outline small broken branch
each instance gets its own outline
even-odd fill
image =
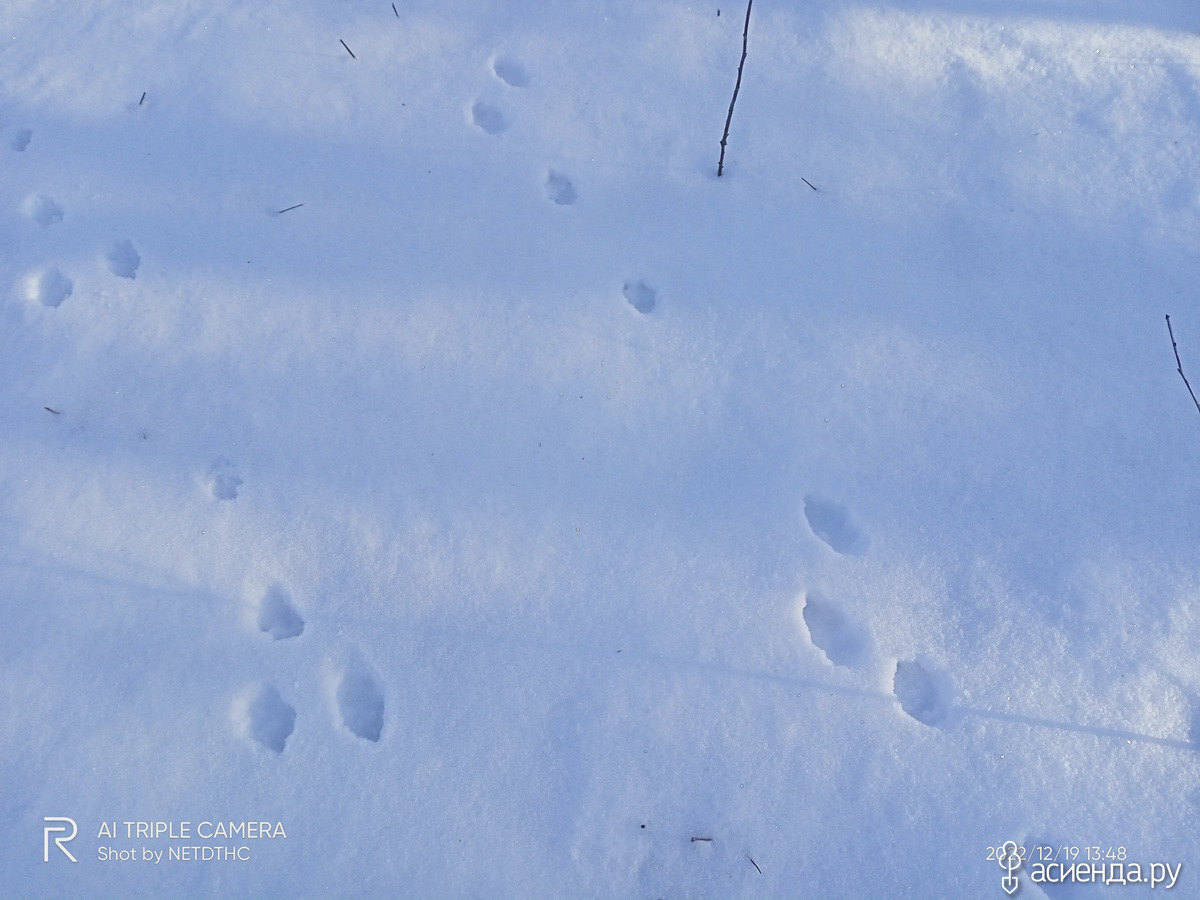
[[[691,838],[691,842],[710,842],[713,840],[711,837],[699,836],[694,836]]]
[[[754,860],[747,853],[747,858],[756,869],[761,876],[762,870]]]
[[[289,211],[302,207],[305,204],[299,203],[277,211],[273,215],[280,215]]]
[[[146,97],[146,92],[143,92],[139,101],[139,106],[143,104]]]
[[[339,39],[339,41],[353,59],[358,59],[353,52],[344,41],[345,40]]]
[[[801,180],[813,190],[818,192],[818,189],[810,182],[805,178],[802,177]]]
[[[61,415],[61,411],[47,406],[43,406],[45,410],[55,415]]]
[[[399,14],[396,8],[395,3],[392,3],[391,6],[396,17],[399,18]]]
[[[1183,371],[1176,342],[1174,337],[1169,315],[1166,315],[1166,321],[1177,365],[1177,370],[1183,381],[1199,413],[1200,411],[1200,403],[1191,387]]]
[[[723,136],[720,143],[721,150],[717,174],[719,178],[723,173],[723,164],[732,117],[742,78],[744,63],[747,55],[748,39],[748,29],[752,4],[753,0],[748,0],[743,35],[743,47],[733,94],[726,119]]]

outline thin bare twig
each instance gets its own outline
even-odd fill
[[[353,59],[358,59],[355,55],[350,49],[343,39],[338,39],[342,45]]]
[[[292,210],[302,207],[305,204],[299,203],[292,206],[279,210],[273,214],[277,216]]]
[[[754,866],[760,875],[762,874],[762,870],[754,860],[747,853],[747,858]]]
[[[694,836],[691,838],[691,842],[711,842],[713,839],[710,837],[698,836]]]
[[[1176,342],[1174,337],[1169,315],[1165,316],[1177,365],[1177,370],[1183,380],[1194,403],[1199,413],[1200,411],[1200,401],[1197,397],[1183,371]]]
[[[723,174],[723,164],[732,117],[742,78],[744,63],[747,55],[748,39],[748,28],[753,0],[748,0],[743,35],[743,47],[733,94],[729,108],[722,138],[720,143],[721,149],[718,168],[718,178]]]

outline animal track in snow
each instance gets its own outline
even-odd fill
[[[944,722],[951,708],[951,692],[948,678],[942,673],[915,660],[907,661],[902,660],[897,662],[892,688],[904,712],[923,724],[934,726]]]
[[[550,170],[547,175],[545,182],[545,186],[548,199],[559,205],[571,205],[577,200],[578,195],[571,181],[563,174]]]
[[[805,516],[814,534],[837,552],[844,555],[862,555],[869,548],[869,540],[853,523],[845,506],[826,499],[816,494],[807,494],[804,499],[804,508]]]
[[[215,460],[209,468],[208,473],[209,488],[214,499],[219,500],[231,500],[236,499],[238,490],[243,483],[243,479],[237,474],[233,462],[223,457]]]
[[[382,691],[374,677],[362,666],[354,666],[344,673],[336,692],[336,701],[340,717],[346,728],[359,737],[375,742],[380,740],[384,719],[384,699]]]
[[[473,124],[490,135],[498,135],[508,127],[508,123],[502,112],[495,106],[485,101],[479,100],[471,106],[471,116]]]
[[[870,642],[869,635],[865,628],[850,622],[839,606],[818,592],[812,591],[807,594],[802,611],[802,617],[813,644],[820,649],[834,665],[849,667],[861,667],[868,659]]]
[[[656,291],[641,280],[632,282],[625,282],[623,289],[623,294],[627,301],[640,313],[647,314],[653,310],[657,301]]]
[[[492,71],[500,80],[513,87],[524,87],[529,84],[530,78],[526,69],[519,61],[509,56],[499,55],[492,60]]]
[[[260,630],[271,635],[276,641],[297,637],[304,632],[305,622],[296,609],[288,592],[283,586],[277,584],[269,588],[260,601],[258,610],[257,623]]]
[[[112,244],[105,257],[106,264],[111,273],[118,276],[133,279],[142,259],[129,239],[121,239]]]
[[[22,202],[21,211],[26,217],[44,227],[60,222],[64,215],[64,210],[53,198],[40,194],[31,194]]]
[[[297,710],[283,700],[277,688],[270,684],[253,685],[239,701],[235,716],[244,729],[247,736],[277,753],[283,753],[288,737],[293,733]]]
[[[23,280],[22,291],[27,300],[49,307],[57,307],[70,296],[73,290],[73,282],[59,270],[57,266],[52,265],[45,268],[28,273]]]
[[[11,149],[18,152],[23,152],[28,146],[32,137],[32,131],[27,128],[19,128],[13,134],[9,142]]]

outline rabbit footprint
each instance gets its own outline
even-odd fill
[[[812,591],[807,594],[801,613],[802,618],[812,642],[834,665],[855,668],[863,666],[867,662],[871,641],[866,629],[850,621],[839,606],[818,592]]]
[[[288,739],[293,732],[296,718],[296,710],[282,698],[278,689],[272,684],[254,684],[247,689],[235,704],[235,719],[247,737],[276,753],[282,753]]]
[[[304,620],[296,609],[289,593],[282,585],[276,584],[267,590],[258,606],[257,625],[262,632],[270,634],[276,641],[297,637],[303,633],[305,625]]]
[[[141,257],[130,240],[126,239],[121,239],[112,244],[105,255],[106,266],[111,273],[120,277],[134,279],[138,268],[141,262]]]
[[[357,664],[343,672],[336,690],[336,701],[340,720],[347,729],[359,737],[374,742],[379,742],[383,730],[385,705],[383,693],[376,678],[365,665]]]
[[[474,125],[489,135],[498,135],[508,127],[508,121],[500,109],[491,103],[479,99],[471,106],[471,120]]]
[[[25,198],[21,205],[21,212],[27,218],[43,227],[47,227],[62,221],[64,214],[64,208],[51,197],[41,194],[31,194]]]
[[[893,691],[904,712],[924,725],[935,726],[945,722],[952,708],[952,692],[948,676],[934,667],[916,660],[902,660],[897,662],[893,683]]]
[[[24,152],[29,145],[32,138],[32,131],[27,128],[17,128],[10,137],[9,144],[11,149],[17,152]]]
[[[514,57],[506,55],[498,55],[492,59],[492,70],[496,77],[511,87],[523,88],[530,83],[530,77],[524,65]]]
[[[73,281],[68,277],[54,264],[27,274],[22,283],[22,293],[28,301],[48,307],[58,307],[72,294],[74,287]]]
[[[379,679],[372,667],[355,654],[349,662],[337,670],[330,686],[337,721],[356,737],[375,743],[381,741],[385,719],[385,697]],[[282,753],[295,725],[297,709],[284,699],[273,684],[257,682],[248,686],[234,702],[234,719],[238,728],[246,737],[276,753]],[[269,586],[253,607],[255,625],[258,631],[271,637],[275,642],[295,639],[304,634],[306,624],[289,590],[282,584],[276,583]]]
[[[545,181],[546,197],[558,205],[572,205],[578,198],[577,191],[568,177],[560,172],[550,170],[547,174]]]
[[[845,555],[862,556],[869,547],[869,539],[854,523],[846,507],[813,492],[804,497],[804,510],[805,516],[813,533],[837,553]]]

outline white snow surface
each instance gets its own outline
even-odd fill
[[[676,0],[531,3],[388,0],[5,0],[0,18],[0,897],[618,897],[981,898],[1005,896],[992,847],[1121,848],[1127,862],[1183,864],[1175,896],[1200,896],[1200,573],[1200,416],[1179,376],[1164,316],[1169,313],[1184,370],[1200,383],[1200,10],[1181,0],[759,1],[721,179],[716,159],[741,47],[744,9]],[[280,822],[287,836],[219,841],[127,837],[125,822]],[[1148,885],[1033,885],[1022,869],[1023,897],[1157,897]],[[249,848],[241,861],[169,860],[168,850],[190,844]],[[73,863],[43,834],[47,816],[74,820]],[[165,851],[162,862],[105,860],[106,848]]]

